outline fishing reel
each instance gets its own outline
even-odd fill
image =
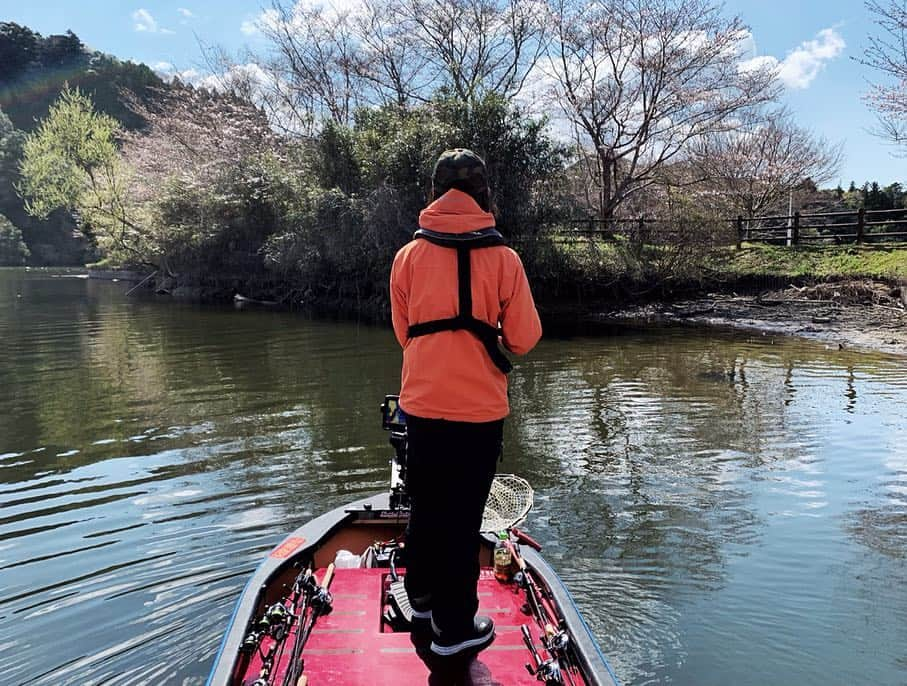
[[[547,686],[563,686],[564,683],[560,667],[554,658],[550,658],[535,667],[528,663],[525,665],[529,673],[535,676],[538,681],[542,682]]]
[[[314,575],[308,570],[302,578],[296,580],[303,592],[307,596],[309,606],[319,614],[326,614],[330,612],[333,606],[333,597],[327,587],[330,582],[330,577],[326,576],[323,583],[320,585]],[[334,574],[331,569],[331,576]]]
[[[544,642],[550,653],[555,654],[565,654],[570,641],[569,635],[564,629],[556,630],[550,625],[546,629],[546,637]]]
[[[312,608],[320,614],[326,614],[332,609],[333,603],[333,599],[332,595],[328,589],[321,586],[318,586],[314,591],[309,602]]]
[[[248,653],[253,652],[258,646],[264,636],[269,635],[278,642],[285,636],[293,619],[292,615],[282,602],[272,604],[255,624],[255,628],[245,637],[241,645],[241,650]]]
[[[265,613],[259,620],[257,624],[257,628],[262,635],[267,634],[279,641],[286,633],[292,621],[292,615],[287,609],[283,603],[278,602],[271,605]]]
[[[537,649],[533,640],[529,629],[526,625],[522,625],[521,630],[524,642],[531,654],[534,662],[525,664],[527,671],[546,686],[564,686],[564,681],[562,671],[558,660],[553,656],[544,661]],[[549,654],[552,652],[549,647]]]

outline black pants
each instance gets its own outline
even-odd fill
[[[469,630],[478,607],[476,588],[479,575],[478,536],[484,508],[502,445],[503,419],[485,423],[456,422],[408,416],[408,468],[407,485],[411,500],[411,512],[407,538],[407,573],[405,579],[407,591],[411,599],[430,595],[433,620],[441,631],[457,633]]]

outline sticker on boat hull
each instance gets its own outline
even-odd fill
[[[306,539],[301,537],[291,537],[287,539],[271,552],[270,557],[280,559],[286,559],[301,547],[306,541]]]

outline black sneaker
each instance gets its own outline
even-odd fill
[[[411,597],[406,590],[404,581],[398,580],[390,584],[387,595],[387,601],[394,612],[394,617],[399,618],[397,622],[388,621],[397,630],[408,628],[413,631],[429,631],[431,618],[431,595]]]
[[[491,618],[484,616],[476,616],[474,620],[472,630],[465,633],[444,632],[439,630],[432,619],[433,640],[430,647],[431,652],[440,656],[451,656],[458,655],[468,652],[477,652],[488,646],[494,640],[494,624]]]

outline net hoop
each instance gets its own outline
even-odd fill
[[[485,533],[495,533],[504,531],[518,524],[524,520],[532,508],[534,492],[530,484],[523,478],[513,474],[500,474],[495,476],[486,502],[480,532]]]

